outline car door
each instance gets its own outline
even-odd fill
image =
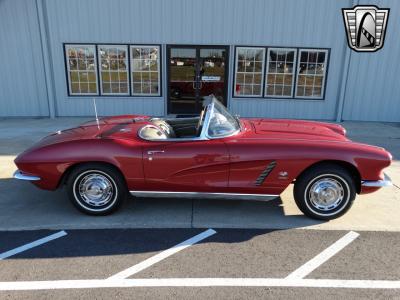
[[[160,141],[148,141],[143,148],[143,162],[145,181],[145,185],[148,191],[171,191],[194,192],[216,192],[223,191],[228,185],[229,163],[229,157],[226,145],[218,139],[213,140]]]
[[[296,161],[282,159],[284,152],[283,147],[275,144],[273,140],[268,142],[255,139],[244,139],[233,137],[226,141],[227,146],[230,154],[230,162],[229,191],[237,193],[264,194],[279,195],[287,186],[292,180],[290,176],[287,172]]]

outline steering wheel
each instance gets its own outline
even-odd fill
[[[204,108],[201,112],[200,114],[199,121],[196,127],[196,136],[200,136],[204,121],[206,108]]]

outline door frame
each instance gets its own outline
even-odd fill
[[[229,73],[230,53],[230,49],[229,45],[212,45],[190,44],[166,44],[166,75],[167,81],[166,79],[167,89],[166,87],[167,114],[171,113],[170,95],[171,93],[170,74],[171,70],[170,65],[171,52],[171,48],[194,48],[196,51],[196,59],[200,59],[200,49],[224,49],[226,54],[225,61],[225,76],[224,80],[225,84],[223,92],[224,105],[227,106],[228,102],[227,96],[228,96]],[[196,73],[198,73],[199,64],[197,64],[196,69]],[[196,95],[196,100],[198,100],[199,95]],[[189,116],[194,114],[188,113]]]

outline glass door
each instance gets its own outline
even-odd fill
[[[173,114],[196,115],[202,110],[202,97],[214,94],[222,103],[226,104],[227,87],[226,83],[228,48],[217,46],[168,46],[168,113]]]

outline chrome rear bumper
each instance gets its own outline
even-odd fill
[[[384,178],[383,180],[373,181],[366,180],[361,182],[361,185],[365,187],[384,187],[391,186],[393,185],[391,180],[389,176],[385,174],[384,173]]]
[[[36,176],[29,175],[23,174],[20,170],[16,170],[14,173],[13,177],[16,179],[30,181],[37,181],[41,179],[40,177]]]

